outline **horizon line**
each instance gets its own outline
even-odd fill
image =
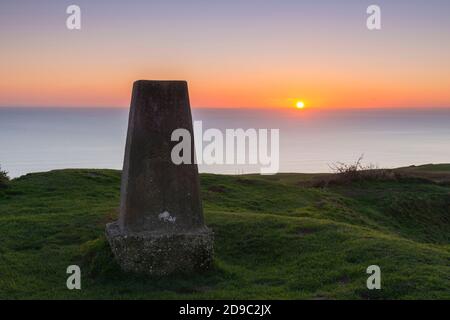
[[[448,106],[369,106],[347,107],[334,107],[330,106],[328,107],[324,106],[318,107],[310,106],[298,112],[328,110],[384,110],[403,109],[401,110],[410,109],[410,110],[417,109],[450,109],[450,105]],[[58,106],[54,105],[46,106],[25,106],[27,105],[14,106],[0,105],[0,109],[129,109],[129,106]],[[281,111],[296,110],[295,107],[283,107],[245,106],[240,107],[238,106],[221,106],[217,107],[201,106],[191,106],[191,109],[206,109],[229,110],[237,109],[240,110],[244,109],[257,110],[272,110]]]

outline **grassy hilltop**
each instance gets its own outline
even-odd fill
[[[111,170],[65,170],[31,174],[12,180],[7,188],[0,188],[0,299],[31,298],[104,298],[141,299],[175,298],[306,299],[410,299],[415,298],[450,299],[450,165],[427,165],[394,170],[400,177],[343,183],[316,183],[325,175],[283,174],[272,176],[226,176],[203,174],[201,180],[206,222],[215,232],[215,268],[204,275],[179,275],[166,278],[153,278],[122,273],[114,261],[104,236],[105,223],[116,219],[119,200],[120,172]],[[66,267],[73,264],[80,265],[82,272],[82,290],[69,291],[66,287]],[[373,264],[380,265],[382,273],[382,290],[369,291],[366,287],[366,268]]]

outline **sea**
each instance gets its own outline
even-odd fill
[[[381,168],[391,168],[432,163],[450,163],[450,108],[346,109],[297,109],[193,108],[193,121],[202,121],[203,131],[214,127],[224,133],[226,129],[258,129],[279,130],[279,151],[277,155],[279,172],[300,172],[305,173],[330,172],[332,165],[338,162],[351,163],[363,155],[363,163]],[[13,178],[30,173],[69,168],[99,168],[122,169],[129,111],[125,108],[61,108],[13,107],[0,109],[0,166]],[[199,164],[199,171],[218,174],[244,174],[260,172],[260,165],[238,164],[204,164]]]

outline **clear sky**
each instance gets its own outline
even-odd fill
[[[0,106],[40,106],[125,107],[129,105],[132,81],[139,79],[188,79],[192,106],[199,107],[291,107],[301,99],[311,108],[384,107],[450,107],[450,0],[316,0],[312,1],[290,0],[126,0],[0,0]],[[382,31],[369,31],[366,27],[366,8],[371,4],[380,5],[382,12]],[[66,29],[66,7],[71,4],[80,5],[82,12],[82,28],[79,32]]]

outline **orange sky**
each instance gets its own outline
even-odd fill
[[[396,5],[386,2],[382,31],[370,32],[365,27],[365,6],[350,0],[346,11],[327,11],[327,6],[338,7],[327,2],[300,7],[295,1],[287,1],[283,7],[273,2],[259,7],[235,3],[241,10],[232,10],[228,7],[211,8],[204,2],[194,1],[196,10],[188,8],[178,17],[171,16],[162,3],[148,15],[143,14],[144,2],[136,2],[130,8],[118,3],[108,12],[87,1],[80,1],[86,17],[81,31],[68,31],[65,27],[64,7],[48,1],[42,9],[35,2],[25,1],[18,8],[11,4],[5,5],[0,16],[5,25],[0,30],[2,49],[0,53],[0,106],[109,107],[128,107],[133,81],[139,79],[166,79],[187,80],[190,88],[191,104],[195,107],[248,107],[293,108],[298,100],[303,100],[308,108],[423,107],[450,107],[450,24],[447,17],[437,8],[422,7],[420,12],[404,12],[400,0]],[[295,19],[294,9],[303,14]],[[30,25],[30,13],[34,18]]]

